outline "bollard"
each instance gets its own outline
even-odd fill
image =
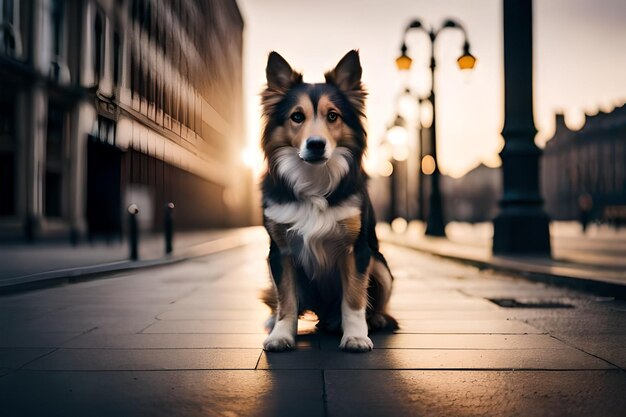
[[[130,260],[138,260],[138,235],[139,231],[138,228],[137,215],[139,211],[137,205],[133,203],[134,204],[129,205],[127,209],[129,216],[129,238]]]
[[[175,206],[171,201],[165,205],[164,220],[165,247],[165,253],[168,255],[172,253],[173,249],[173,210]]]

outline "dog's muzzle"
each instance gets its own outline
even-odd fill
[[[326,140],[320,137],[309,137],[306,141],[304,150],[300,153],[300,157],[305,161],[311,163],[319,163],[324,161],[328,158],[325,157],[326,145]]]

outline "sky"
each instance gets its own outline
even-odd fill
[[[260,122],[259,95],[265,82],[265,67],[268,53],[274,49],[287,59],[293,68],[303,72],[306,82],[323,82],[323,72],[332,68],[349,49],[359,49],[363,71],[363,80],[369,92],[367,112],[370,159],[377,160],[377,146],[384,137],[397,112],[400,93],[408,87],[424,96],[430,89],[426,36],[420,33],[410,34],[407,41],[410,56],[415,60],[409,74],[399,74],[395,66],[405,26],[414,17],[437,27],[448,16],[462,23],[467,31],[472,53],[479,61],[471,72],[458,70],[456,60],[462,51],[462,34],[452,30],[442,33],[436,42],[435,57],[437,61],[436,85],[439,165],[443,173],[458,177],[481,163],[494,167],[500,164],[498,154],[504,143],[500,134],[503,121],[502,0],[319,0],[315,1],[279,0],[237,0],[244,19],[244,88],[247,123],[247,142],[259,161]],[[610,110],[626,101],[626,5],[625,0],[534,0],[534,115],[538,132],[536,141],[540,147],[554,134],[554,112],[564,112],[567,125],[578,130],[584,123],[584,115]]]

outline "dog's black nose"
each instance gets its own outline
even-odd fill
[[[317,154],[318,153],[323,154],[323,153],[325,149],[326,141],[323,139],[319,137],[310,137],[312,138],[308,138],[306,142],[306,146],[307,150],[312,152],[313,153]]]
[[[305,161],[311,163],[316,163],[321,162],[325,160],[325,154],[326,140],[318,136],[311,136],[306,140],[305,145],[305,149],[300,153],[300,157]]]

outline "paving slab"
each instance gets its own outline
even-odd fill
[[[483,310],[492,311],[498,309],[490,302],[483,299],[446,299],[434,300],[431,298],[437,298],[436,294],[431,295],[428,299],[421,299],[412,297],[412,294],[404,292],[401,296],[393,298],[389,304],[389,309],[404,310],[448,310],[452,309],[475,310]]]
[[[515,349],[501,350],[497,349],[469,350],[433,349],[376,349],[365,354],[358,354],[342,352],[337,348],[334,352],[329,350],[305,349],[282,353],[263,352],[257,369],[423,369],[535,369],[542,370],[617,369],[609,363],[575,349],[566,347],[554,349]]]
[[[531,372],[523,371],[508,372],[460,371],[324,371],[326,386],[328,417],[349,416],[369,417],[380,416],[404,416],[409,417],[430,416],[543,417],[594,417],[622,417],[626,408],[626,375],[620,372],[570,371]]]
[[[142,333],[165,334],[183,334],[206,333],[256,333],[265,332],[264,324],[266,317],[262,316],[254,320],[189,320],[167,321],[158,321],[143,330]],[[316,323],[302,320],[300,320],[298,326],[300,332],[314,331]]]
[[[30,363],[24,368],[32,370],[65,371],[92,371],[115,370],[171,370],[194,369],[255,369],[261,352],[261,348],[253,349],[67,349],[63,348],[56,351],[40,359]]]
[[[551,287],[545,284],[534,284],[531,286],[510,286],[512,285],[493,287],[486,286],[475,288],[468,288],[463,290],[463,293],[469,296],[485,298],[537,298],[542,299],[565,298],[576,298],[581,296],[580,292],[555,287]]]
[[[583,314],[579,314],[572,317],[565,315],[556,317],[526,320],[528,323],[538,328],[549,330],[555,333],[560,334],[593,335],[605,334],[614,335],[626,335],[626,313],[614,312],[609,313],[605,312],[600,314],[588,311]]]
[[[391,309],[390,314],[401,322],[408,320],[428,321],[435,320],[470,320],[474,321],[491,320],[499,319],[500,320],[520,319],[521,321],[532,318],[543,317],[549,317],[556,314],[561,315],[561,311],[557,312],[553,310],[543,309],[509,308],[499,308],[501,309],[490,311],[479,311],[454,309],[446,310],[397,310]]]
[[[34,348],[0,348],[0,368],[17,369],[28,363],[46,355],[54,351],[54,349]]]
[[[374,348],[387,349],[498,349],[506,350],[511,349],[542,349],[569,348],[566,344],[548,335],[528,334],[521,335],[513,334],[404,334],[400,333],[396,334],[376,333],[370,336],[374,344]],[[337,350],[337,338],[327,337],[320,337],[321,349]]]
[[[203,371],[99,372],[42,372],[21,370],[0,379],[0,409],[3,415],[14,417],[40,416],[53,417],[81,416],[100,417],[122,416],[155,417],[183,416],[187,417],[282,416],[324,417],[322,373],[318,371]]]
[[[399,322],[400,328],[397,333],[474,333],[491,334],[495,333],[502,334],[521,334],[544,333],[544,331],[539,330],[532,326],[523,322],[514,320],[403,320]]]
[[[180,308],[169,310],[159,314],[156,318],[163,321],[174,320],[246,320],[253,319],[258,320],[259,317],[265,317],[269,316],[270,310],[266,307],[245,310],[229,309],[218,310],[202,308],[188,309]]]
[[[0,329],[4,328],[11,325],[16,321],[25,322],[36,318],[43,317],[58,309],[51,306],[46,307],[30,306],[26,306],[18,304],[12,305],[5,300],[0,307]]]
[[[12,329],[7,331],[2,331],[2,337],[0,337],[0,348],[52,348],[59,347],[71,340],[81,335],[83,333],[71,332],[50,332],[40,331],[38,332],[34,330],[29,331],[17,329]]]
[[[568,344],[588,353],[602,358],[626,371],[626,335],[596,334],[591,337],[588,335],[575,334],[569,333],[570,334],[556,336]]]
[[[615,409],[623,410],[624,364],[626,304],[604,297],[597,297],[533,283],[507,275],[490,273],[388,245],[382,246],[396,278],[391,311],[400,320],[400,332],[373,334],[374,352],[353,355],[338,350],[340,336],[316,332],[313,316],[300,321],[296,352],[261,353],[267,309],[259,300],[259,291],[267,286],[266,245],[254,245],[169,266],[32,292],[0,296],[0,347],[9,348],[0,362],[0,416],[33,415],[123,415],[296,416],[441,415],[610,415]],[[535,297],[546,296],[573,302],[574,309],[503,308],[484,298],[495,295]]]
[[[264,333],[252,334],[215,334],[113,334],[96,331],[84,335],[62,345],[66,348],[91,348],[114,349],[187,349],[237,348],[258,349],[262,347],[262,343],[268,335]],[[317,335],[300,335],[297,340],[298,347],[304,347],[319,346]]]

